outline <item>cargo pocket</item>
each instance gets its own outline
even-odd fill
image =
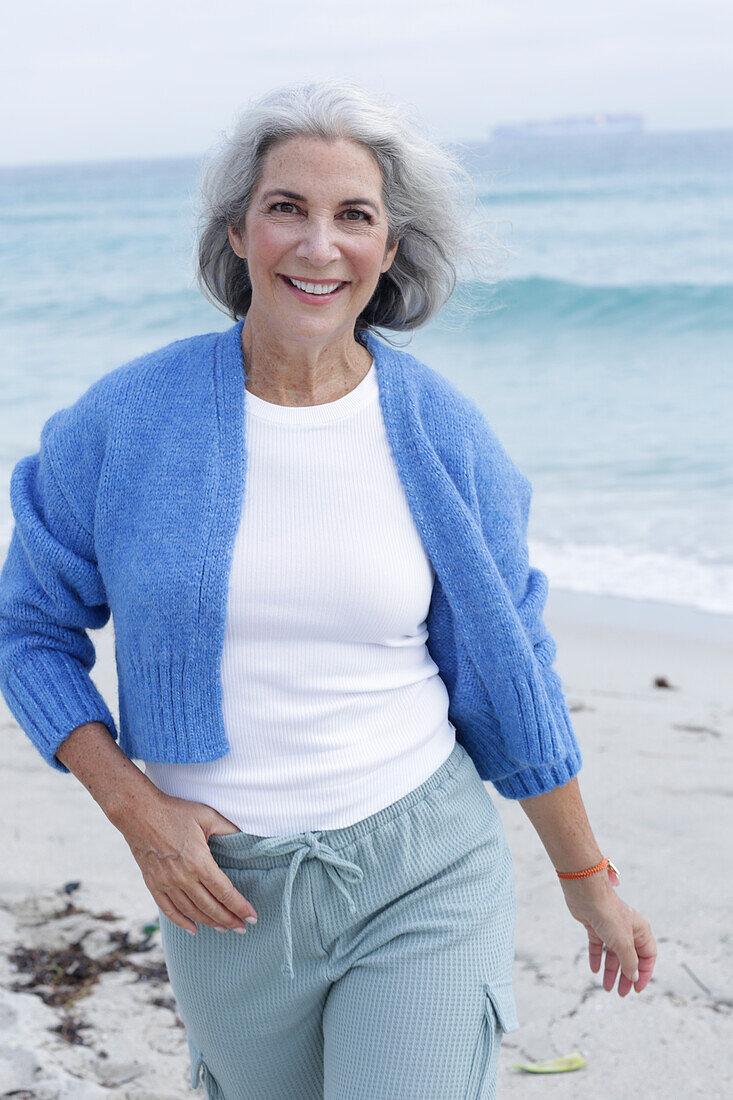
[[[189,1045],[191,1065],[191,1085],[194,1090],[198,1089],[201,1080],[203,1083],[207,1100],[225,1100],[224,1095],[218,1084],[205,1063],[202,1055],[189,1040]]]
[[[484,1009],[479,1036],[471,1068],[466,1100],[494,1100],[496,1093],[496,1075],[501,1038],[503,1033],[517,1030],[520,1026],[517,1017],[512,982],[496,983],[484,983]]]

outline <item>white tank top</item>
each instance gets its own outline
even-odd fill
[[[164,792],[212,806],[246,833],[271,836],[347,826],[382,809],[418,786],[446,760],[455,745],[455,731],[448,719],[448,692],[424,643],[434,576],[396,470],[383,422],[374,362],[361,382],[345,396],[322,405],[293,407],[272,404],[246,391],[246,485],[230,573],[222,669],[223,715],[231,751],[215,761],[196,764],[146,763],[146,774]]]

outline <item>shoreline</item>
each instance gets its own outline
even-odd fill
[[[701,639],[733,645],[733,613],[708,611],[690,605],[658,600],[635,598],[613,594],[585,593],[550,585],[546,608],[548,616],[555,616],[559,621],[586,624],[593,622],[609,627],[673,636],[683,639]]]

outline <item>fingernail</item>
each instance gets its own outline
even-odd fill
[[[229,930],[225,927],[221,926],[214,926],[216,930],[220,932],[225,932]]]
[[[245,918],[245,921],[250,924],[256,924],[258,918],[255,916],[249,916]]]
[[[245,934],[247,931],[247,929],[242,927],[238,927],[233,929],[234,932],[240,934]]]
[[[189,934],[194,935],[196,934],[195,930],[192,930],[187,928],[185,929]]]
[[[632,981],[634,982],[638,981],[639,977],[639,970],[637,969],[634,973],[632,977]]]

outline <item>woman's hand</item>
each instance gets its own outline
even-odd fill
[[[607,953],[602,987],[608,991],[613,989],[617,973],[621,966],[618,990],[620,996],[625,996],[633,985],[639,993],[651,978],[657,955],[656,944],[648,921],[619,898],[612,887],[618,885],[618,877],[612,869],[607,869],[583,878],[559,880],[571,913],[588,931],[590,968],[596,974],[600,968],[604,944]],[[539,836],[556,870],[570,871],[592,867],[603,858],[590,826],[576,776],[564,784],[542,794],[518,800]]]
[[[596,974],[600,969],[604,944],[606,949],[606,957],[602,987],[609,992],[614,988],[617,972],[621,969],[618,986],[619,996],[626,996],[633,985],[637,993],[641,991],[651,978],[657,955],[656,943],[648,920],[617,896],[612,884],[618,884],[618,879],[614,872],[608,874],[603,872],[585,879],[560,880],[567,905],[573,917],[584,925],[588,933],[590,969]],[[633,980],[638,969],[638,978]]]
[[[140,869],[147,887],[162,912],[173,922],[192,933],[196,933],[196,922],[223,930],[246,931],[245,919],[258,917],[251,904],[240,894],[214,860],[207,842],[211,834],[231,834],[240,830],[210,806],[170,796],[157,789],[116,823],[125,838]]]

